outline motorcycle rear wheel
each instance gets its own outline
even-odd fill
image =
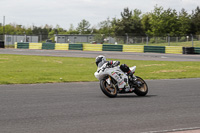
[[[110,83],[112,84],[110,86],[106,81],[106,79],[102,79],[101,81],[100,79],[100,87],[103,93],[107,96],[111,98],[113,98],[117,96],[117,88],[113,85],[115,84]]]
[[[135,92],[136,95],[141,96],[145,96],[148,92],[148,87],[145,81],[140,77],[136,76],[137,78],[136,82],[137,80],[137,82],[141,82],[142,85],[138,87],[136,87],[134,92]]]

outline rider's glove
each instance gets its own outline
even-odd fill
[[[120,63],[120,61],[114,61],[113,66],[118,66]]]
[[[113,61],[108,61],[107,65],[111,66],[113,63]]]
[[[114,66],[112,67],[117,66],[121,63],[118,61],[108,61],[107,65],[110,66]]]

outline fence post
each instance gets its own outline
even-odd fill
[[[128,44],[128,34],[126,32],[127,39],[126,43]]]
[[[170,35],[168,33],[168,46],[170,46]]]
[[[40,42],[42,42],[42,33],[40,31]]]
[[[193,35],[191,33],[192,43],[192,48],[193,46]]]
[[[148,35],[146,33],[146,44],[148,47]]]
[[[142,39],[142,45],[144,41],[144,40],[143,36]]]

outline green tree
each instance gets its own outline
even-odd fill
[[[131,32],[130,28],[131,24],[132,11],[129,11],[129,8],[124,8],[123,12],[121,12],[121,17],[123,18],[119,19],[115,19],[114,24],[115,22],[115,30],[114,28],[115,32],[115,35],[119,36],[123,36],[127,33],[130,33]]]
[[[89,21],[88,21],[84,19],[78,24],[77,31],[81,34],[90,34],[91,31],[90,28],[91,25],[90,25]]]
[[[147,34],[150,33],[151,33],[151,26],[150,21],[151,17],[150,13],[145,13],[147,14],[143,14],[141,22],[143,31]]]
[[[114,33],[112,26],[112,22],[108,17],[107,20],[103,21],[99,23],[99,32],[100,34],[104,34],[106,36],[113,35]],[[94,32],[94,29],[93,30]]]
[[[70,24],[70,27],[67,33],[70,34],[78,34],[79,32],[74,28],[73,24]]]
[[[132,30],[131,28],[133,34],[140,35],[144,35],[144,31],[142,27],[142,17],[141,16],[142,12],[140,10],[136,9],[132,12],[134,12],[132,18],[131,17],[132,23],[132,27],[131,25]]]
[[[151,31],[148,32],[149,34],[157,36],[162,36],[168,34],[169,34],[173,36],[174,35],[179,34],[178,29],[179,25],[178,20],[178,16],[176,10],[173,10],[169,8],[170,9],[164,10],[163,7],[159,7],[155,6],[154,10],[151,14],[150,22],[149,23],[151,26]]]
[[[23,27],[22,29],[22,25],[15,25],[15,30],[16,34],[20,35],[24,34],[25,31]],[[33,30],[32,31],[33,33]]]
[[[143,32],[141,20],[141,11],[137,9],[136,9],[132,11],[129,10],[129,8],[124,8],[124,10],[125,11],[121,12],[121,17],[123,18],[115,20],[115,35],[122,36],[127,34],[125,33],[132,34],[137,34],[135,35],[143,34]]]
[[[190,34],[191,30],[190,32],[191,22],[191,14],[190,16],[184,8],[179,13],[178,21],[179,25],[178,28],[179,26],[179,31],[180,35]]]
[[[163,33],[166,34],[164,33],[168,33],[172,36],[176,36],[175,35],[179,34],[179,29],[178,16],[176,10],[171,10],[173,9],[169,8],[163,12],[162,17],[162,25],[161,25],[163,29]]]
[[[162,20],[163,22],[162,18],[162,14],[164,11],[163,7],[159,7],[155,6],[154,11],[151,13],[150,22],[149,22],[151,26],[151,31],[148,31],[148,34],[157,36],[161,34],[163,34],[164,30],[162,26]]]
[[[191,26],[191,33],[196,34],[200,34],[200,9],[198,5],[197,8],[192,12],[191,23],[192,21]]]
[[[25,33],[28,35],[32,35],[32,29],[31,28],[27,28],[26,30],[25,28]]]

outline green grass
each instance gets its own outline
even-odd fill
[[[94,77],[94,73],[97,68],[95,64],[94,58],[82,58],[60,57],[38,56],[14,55],[0,55],[0,84],[16,84],[39,83],[45,83],[66,82],[70,82],[75,81],[73,82],[84,81],[96,81],[98,80]],[[165,79],[188,78],[200,78],[200,62],[183,62],[161,61],[147,61],[125,60],[118,60],[122,63],[120,64],[124,63],[130,66],[136,65],[137,67],[136,71],[136,75],[140,76],[145,79]]]

